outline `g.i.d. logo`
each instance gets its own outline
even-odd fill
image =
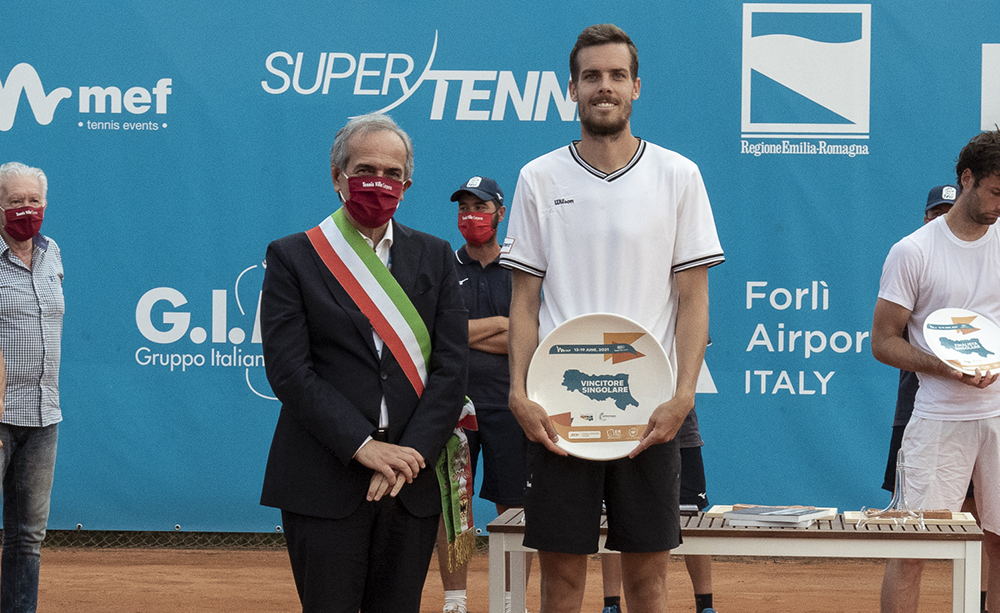
[[[172,287],[156,287],[145,292],[136,302],[135,319],[137,329],[144,339],[134,354],[134,362],[141,367],[181,375],[188,372],[208,369],[226,378],[234,374],[244,379],[249,390],[259,397],[274,400],[264,375],[264,360],[261,347],[260,308],[260,280],[265,264],[247,267],[237,276],[231,293],[226,289],[211,289],[211,312],[193,312],[184,293]],[[239,323],[233,323],[230,319],[230,294],[239,312]]]
[[[811,138],[867,138],[869,130],[870,89],[871,6],[867,4],[744,4],[743,16],[741,129],[744,138],[806,137]]]

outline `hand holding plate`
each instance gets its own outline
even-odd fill
[[[548,450],[562,456],[567,456],[567,452],[557,446],[559,438],[544,408],[537,403],[532,401],[525,397],[512,395],[510,399],[510,407],[516,419],[530,441],[543,444]]]
[[[636,448],[629,453],[629,458],[634,458],[647,448],[653,445],[670,441],[675,437],[687,414],[693,406],[693,402],[684,403],[678,396],[657,406],[651,415],[645,430]]]

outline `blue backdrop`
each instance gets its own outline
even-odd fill
[[[64,254],[66,310],[61,388],[64,414],[50,528],[274,531],[280,514],[256,504],[277,409],[264,375],[256,316],[265,246],[273,239],[314,226],[337,207],[327,161],[333,134],[351,116],[384,108],[412,135],[416,149],[415,182],[397,216],[401,222],[461,244],[451,192],[473,173],[493,176],[512,195],[520,165],[579,136],[574,104],[567,97],[568,52],[582,27],[611,20],[629,32],[639,47],[642,96],[634,105],[633,132],[696,160],[708,186],[727,263],[710,271],[712,345],[705,358],[718,392],[698,396],[710,497],[714,502],[805,503],[852,509],[888,502],[880,486],[892,418],[896,372],[871,358],[868,334],[882,261],[892,243],[919,226],[928,188],[954,180],[953,161],[968,137],[1000,120],[1000,6],[993,2],[840,4],[636,1],[609,10],[594,2],[368,2],[198,2],[142,3],[105,0],[71,7],[41,4],[6,16],[0,25],[0,157],[42,167],[51,179],[44,232],[59,241]],[[493,516],[492,505],[476,502],[480,526]]]

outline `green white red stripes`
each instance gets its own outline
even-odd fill
[[[427,366],[430,356],[430,337],[424,322],[399,284],[356,229],[350,224],[341,208],[315,228],[308,230],[306,234],[322,260],[368,319],[400,365],[419,397],[422,393],[427,379]]]

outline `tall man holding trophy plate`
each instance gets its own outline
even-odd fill
[[[525,545],[539,550],[542,579],[542,613],[580,612],[585,582],[587,554],[597,552],[603,500],[606,504],[608,520],[607,548],[621,551],[625,594],[630,612],[665,611],[668,550],[679,545],[679,451],[674,436],[695,401],[695,389],[708,337],[708,267],[725,261],[698,166],[680,155],[631,135],[631,105],[640,95],[637,51],[628,34],[608,23],[585,28],[570,55],[570,95],[578,104],[582,139],[528,163],[521,171],[513,200],[511,221],[500,262],[514,271],[510,327],[511,408],[528,437]]]

